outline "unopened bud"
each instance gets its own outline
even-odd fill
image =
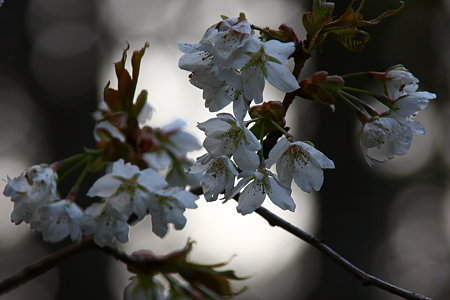
[[[337,75],[328,76],[328,72],[324,71],[320,71],[315,73],[310,77],[304,80],[300,83],[301,89],[299,93],[301,97],[319,102],[319,103],[327,105],[331,105],[335,103],[335,99],[333,94],[338,91],[344,86],[345,82],[343,78]]]

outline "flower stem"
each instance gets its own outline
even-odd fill
[[[262,129],[261,130],[261,134],[259,138],[261,146],[261,150],[258,151],[258,154],[260,162],[259,166],[260,168],[264,168],[265,166],[264,152],[264,148],[262,147],[265,134],[264,133],[264,122],[261,122]]]
[[[365,72],[357,72],[340,75],[341,77],[345,79],[358,78],[367,78],[376,79],[380,80],[380,79],[385,77],[385,72],[379,72],[367,71]]]
[[[335,93],[338,97],[340,99],[354,110],[355,110],[360,120],[363,124],[367,122],[370,118],[370,116],[364,111],[347,98],[342,92],[343,91],[339,91]]]
[[[377,116],[381,114],[381,113],[377,111],[377,110],[367,103],[356,97],[344,91],[341,91],[342,94],[348,99],[355,102],[360,104],[364,106],[371,116]]]
[[[76,170],[81,166],[86,163],[86,161],[90,159],[89,155],[87,155],[85,156],[77,162],[70,168],[61,175],[58,179],[58,183],[62,182],[63,181]],[[88,154],[87,152],[86,154]]]
[[[60,171],[72,164],[77,162],[80,160],[84,159],[90,153],[83,152],[85,153],[80,153],[67,158],[60,161],[55,162],[53,165],[55,165],[55,171]]]
[[[271,123],[284,135],[288,138],[295,138],[283,128],[277,123],[271,119],[266,119],[269,120],[270,120]]]
[[[77,180],[73,186],[72,189],[74,189],[78,190],[84,180],[86,175],[88,171],[90,166],[91,166],[91,159],[89,159],[85,167],[79,176]]]
[[[343,87],[342,90],[345,90],[351,92],[364,94],[369,96],[379,101],[383,104],[389,108],[392,108],[394,104],[394,101],[386,96],[373,93],[369,91],[361,89],[349,87]]]

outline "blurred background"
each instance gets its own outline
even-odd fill
[[[408,0],[403,12],[367,30],[372,38],[362,53],[351,54],[332,41],[311,57],[301,75],[302,79],[318,69],[340,74],[361,71],[382,71],[400,62],[421,80],[420,88],[438,94],[438,99],[419,115],[418,119],[427,129],[426,136],[416,136],[409,154],[370,169],[363,160],[357,141],[359,125],[353,113],[339,102],[335,111],[297,98],[290,113],[288,122],[299,139],[313,141],[317,147],[335,162],[336,170],[325,171],[325,182],[321,192],[310,194],[294,191],[297,208],[296,213],[286,213],[265,202],[266,207],[304,229],[320,237],[351,262],[372,274],[407,289],[422,293],[434,299],[450,299],[450,122],[449,82],[450,78],[450,3],[446,0]],[[217,22],[220,15],[235,16],[244,11],[252,24],[277,28],[282,22],[293,26],[301,39],[306,35],[300,24],[302,13],[310,7],[312,1],[236,0],[225,1],[197,0],[97,0],[47,0],[19,1],[7,0],[0,10],[0,189],[4,188],[6,176],[14,177],[31,165],[43,162],[50,163],[77,153],[94,144],[92,114],[108,80],[116,84],[113,68],[127,42],[135,49],[141,48],[147,40],[151,44],[143,60],[138,89],[147,89],[155,113],[150,125],[162,126],[178,118],[186,119],[191,133],[202,139],[202,134],[194,125],[214,116],[204,109],[200,91],[188,83],[188,73],[176,68],[180,54],[176,42],[198,42],[208,26]],[[165,239],[159,239],[151,232],[149,219],[131,229],[131,242],[123,247],[128,252],[144,248],[162,254],[183,246],[189,237],[196,241],[192,259],[204,263],[226,261],[235,255],[229,266],[242,276],[253,275],[248,281],[236,284],[236,289],[248,284],[249,288],[239,299],[300,299],[393,300],[399,298],[372,287],[366,287],[317,251],[278,228],[272,228],[257,215],[240,216],[235,211],[235,203],[206,203],[200,198],[199,209],[187,212],[188,224],[182,232],[171,231]],[[87,251],[66,260],[59,267],[3,296],[7,300],[43,299],[120,299],[130,276],[124,265],[96,251]],[[5,277],[27,264],[65,245],[45,245],[38,234],[31,232],[25,224],[14,226],[8,217],[13,206],[9,199],[0,195],[0,279]],[[397,0],[368,1],[362,13],[368,19],[400,4]],[[268,88],[265,92],[265,100],[280,100],[283,94]],[[342,13],[349,1],[337,1],[336,14]],[[371,88],[356,80],[353,85],[363,88]]]

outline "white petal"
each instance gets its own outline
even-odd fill
[[[268,194],[269,197],[273,203],[282,209],[285,210],[295,211],[296,206],[291,196],[290,195],[290,191],[284,187],[279,184],[274,178],[270,177],[269,176],[270,187],[270,191]]]
[[[182,203],[185,208],[193,208],[191,209],[197,208],[197,205],[195,203],[196,200],[200,198],[196,195],[190,192],[185,190],[181,190],[181,191],[175,193],[174,196],[175,197]]]
[[[244,186],[252,180],[251,176],[248,176],[239,181],[236,185],[230,192],[230,193],[225,195],[225,199],[227,199],[223,202],[225,202],[232,198],[238,193],[239,193]],[[255,173],[253,172],[248,172],[253,174]]]
[[[158,214],[152,213],[151,216],[152,227],[152,231],[161,238],[162,238],[167,234],[168,230],[168,224],[161,218],[163,217]]]
[[[261,69],[258,65],[254,65],[245,69],[241,72],[242,76],[243,85],[244,93],[245,97],[249,99],[254,99],[256,103],[261,103],[263,100],[263,92],[265,84],[265,80],[264,75]]]
[[[168,153],[164,150],[160,150],[160,151],[144,153],[143,157],[150,167],[156,170],[165,170],[171,167],[172,165],[172,160]]]
[[[211,135],[212,133],[219,132],[224,132],[228,131],[231,127],[231,125],[223,120],[222,118],[213,118],[201,123],[198,123],[197,127],[201,130],[204,131],[207,136]]]
[[[293,42],[284,43],[274,39],[272,39],[265,43],[264,44],[264,49],[267,55],[271,56],[275,58],[281,62],[281,64],[284,64],[287,60],[290,55],[295,51],[295,46]]]
[[[288,148],[290,146],[290,142],[285,138],[281,138],[275,145],[271,150],[269,153],[268,159],[266,161],[267,167],[269,168],[279,160],[280,158]]]
[[[298,145],[301,147],[310,155],[314,162],[316,162],[318,166],[319,166],[324,169],[334,169],[335,167],[334,162],[326,157],[325,155],[314,147],[308,144],[309,143],[297,142],[292,143]]]
[[[293,174],[294,180],[297,185],[305,192],[311,192],[313,189],[319,191],[323,183],[323,170],[315,165],[310,161],[306,164],[300,163],[296,161],[295,164],[295,170]]]
[[[170,140],[173,144],[168,144],[167,147],[176,157],[180,157],[185,156],[187,152],[189,152],[201,149],[201,146],[197,138],[190,134],[186,132],[182,131],[179,131],[170,136]]]
[[[258,151],[262,148],[260,143],[256,136],[248,129],[246,127],[242,127],[244,135],[244,146],[248,149],[254,151]]]
[[[112,170],[112,175],[128,179],[132,178],[135,174],[139,173],[139,168],[133,164],[129,163],[124,164],[124,160],[122,159],[117,160],[119,161],[114,162]]]
[[[86,196],[93,197],[97,196],[100,197],[109,197],[113,195],[117,190],[121,184],[121,182],[115,178],[113,176],[111,173],[109,173],[100,178],[95,182],[94,183],[88,191]]]
[[[206,150],[207,150],[210,155],[216,156],[225,155],[229,155],[233,152],[235,148],[234,141],[228,138],[224,140],[221,140],[213,138],[208,138],[208,137],[204,140],[203,145]]]
[[[67,223],[67,219],[63,218],[58,222],[53,222],[49,224],[48,225],[42,232],[44,241],[55,243],[61,241],[66,237],[68,236],[69,232],[68,224]]]
[[[176,120],[168,124],[162,128],[161,127],[161,132],[165,134],[167,134],[171,132],[175,132],[180,130],[184,127],[186,126],[186,122],[184,120],[180,119],[176,119]]]
[[[149,168],[148,168],[141,171],[140,175],[137,180],[138,184],[142,185],[143,186],[150,191],[158,190],[167,186],[167,183],[161,175],[153,170]]]
[[[257,169],[259,165],[259,158],[257,153],[245,147],[242,141],[238,144],[238,145],[234,154],[233,155],[234,160],[239,167],[243,170],[247,170],[252,171]]]
[[[233,103],[233,112],[236,117],[236,120],[242,121],[245,117],[246,116],[249,109],[249,102],[245,99],[243,97],[239,97],[239,99],[234,100]]]
[[[409,120],[408,123],[408,125],[411,129],[413,133],[423,135],[425,134],[425,129],[418,121],[414,120]]]
[[[127,223],[117,220],[115,221],[114,232],[115,236],[117,240],[123,243],[128,242],[128,239],[129,227],[127,224]]]
[[[293,176],[294,170],[293,166],[294,166],[293,160],[292,156],[286,153],[285,154],[281,156],[279,160],[276,163],[276,169],[278,176],[279,180],[284,187],[290,188],[292,183]]]
[[[270,61],[266,64],[267,68],[267,80],[274,86],[280,90],[284,92],[291,92],[296,90],[300,88],[298,81],[292,74],[291,72],[285,65]]]
[[[264,200],[266,195],[262,193],[261,189],[257,186],[256,181],[253,181],[244,189],[239,197],[238,202],[237,211],[243,215],[249,214],[261,206]]]

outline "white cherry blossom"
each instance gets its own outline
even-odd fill
[[[234,160],[239,167],[244,170],[255,170],[259,164],[259,159],[256,151],[261,150],[261,145],[253,133],[249,130],[239,121],[229,114],[223,113],[217,115],[217,118],[213,118],[198,124],[198,128],[205,132],[206,136],[203,145],[210,155],[215,156],[225,155],[229,156],[233,155]]]
[[[367,163],[372,166],[374,161],[383,162],[394,157],[396,155],[402,155],[406,154],[410,147],[413,137],[413,132],[406,122],[406,120],[403,126],[398,120],[387,117],[379,117],[368,122],[364,125],[360,135],[360,142],[361,148]],[[421,132],[417,130],[416,133]]]
[[[230,193],[234,185],[235,177],[238,176],[238,171],[231,161],[227,156],[223,155],[216,157],[212,157],[208,154],[205,154],[197,159],[197,163],[195,164],[189,169],[189,173],[204,173],[204,174],[200,182],[206,201],[214,201],[218,199],[219,194],[223,193],[228,194]]]
[[[418,87],[419,80],[411,73],[407,69],[402,66],[395,66],[386,72],[386,79],[385,83],[387,94],[393,100],[397,99],[403,95],[412,93],[416,91]]]
[[[182,159],[177,161],[173,168],[168,172],[165,178],[169,185],[170,186],[178,186],[184,188],[187,186],[195,187],[199,186],[202,176],[201,174],[188,172],[190,168],[194,163],[194,161],[190,159]]]
[[[203,90],[203,97],[205,100],[205,105],[212,113],[220,110],[229,104],[233,102],[233,110],[237,118],[242,120],[247,113],[249,103],[252,99],[245,97],[243,91],[243,86],[240,71],[231,66],[235,65],[235,61],[240,61],[247,56],[242,50],[250,39],[251,40],[254,33],[249,23],[243,14],[237,18],[226,18],[208,29],[199,43],[195,44],[179,43],[179,49],[185,54],[180,58],[179,63],[180,68],[191,72],[190,81],[193,85]]]
[[[286,210],[295,211],[296,206],[291,196],[291,190],[280,183],[278,177],[267,169],[251,172],[244,172],[239,175],[243,178],[236,186],[227,198],[230,199],[235,195],[245,186],[238,198],[238,202],[237,211],[243,215],[249,214],[261,206],[267,195],[273,203],[282,209]]]
[[[39,225],[36,225],[38,230],[42,232],[44,241],[55,243],[64,239],[65,237],[70,236],[71,240],[78,243],[82,238],[82,234],[80,226],[83,212],[78,205],[71,201],[67,200],[61,200],[52,203],[39,209]]]
[[[298,81],[285,64],[290,56],[295,50],[295,46],[293,42],[283,43],[277,40],[270,40],[266,42],[262,42],[257,38],[252,38],[241,51],[245,53],[247,57],[241,57],[232,62],[231,67],[241,68],[244,96],[250,99],[254,99],[257,104],[263,101],[263,92],[266,78],[273,86],[284,92],[292,92],[300,87]]]
[[[150,193],[151,197],[145,200],[145,203],[151,216],[152,226],[152,231],[160,237],[164,237],[168,231],[168,224],[170,223],[174,224],[175,229],[179,230],[183,229],[186,223],[186,219],[183,214],[186,208],[197,208],[195,201],[198,197],[190,192],[178,187],[173,187],[157,191]]]
[[[225,61],[236,52],[236,50],[244,46],[253,33],[249,23],[242,14],[239,18],[226,18],[211,28],[214,28],[208,32],[207,36],[203,36],[202,43],[208,42],[214,45],[213,52],[215,59],[220,59],[220,61]]]
[[[323,173],[323,169],[332,169],[335,167],[333,162],[322,153],[312,146],[307,143],[298,141],[292,142],[288,141],[286,138],[282,138],[271,150],[267,162],[268,167],[276,163],[276,168],[280,181],[285,187],[290,187],[293,178],[295,182],[304,192],[310,192],[313,190],[319,191],[322,186],[324,178]]]
[[[186,70],[193,71],[190,77],[191,84],[203,90],[203,97],[205,100],[205,106],[212,112],[219,111],[231,103],[233,103],[233,109],[237,118],[243,119],[248,109],[248,104],[251,100],[244,97],[242,81],[240,73],[233,69],[224,69],[223,67],[213,64],[212,56],[203,51],[185,54],[180,60],[179,67]],[[186,61],[192,57],[193,61]],[[189,55],[188,58],[184,56]]]
[[[159,149],[155,151],[144,153],[143,157],[150,167],[156,170],[160,171],[169,169],[173,164],[173,159],[181,159],[186,157],[187,153],[201,148],[199,141],[191,134],[183,130],[186,124],[186,122],[180,119],[178,119],[155,131],[155,136],[160,144]]]
[[[395,67],[386,73],[387,80],[385,83],[387,94],[394,101],[392,109],[386,112],[364,124],[360,134],[360,143],[362,151],[368,164],[372,166],[374,161],[383,162],[392,159],[397,155],[405,155],[410,148],[414,134],[425,135],[425,130],[421,124],[413,118],[428,105],[429,101],[436,98],[435,94],[424,91],[417,91],[418,85],[418,79],[403,67]]]
[[[35,165],[26,170],[23,171],[21,175],[13,179],[7,178],[8,181],[3,192],[4,195],[11,197],[11,201],[14,202],[14,208],[11,214],[11,221],[17,225],[24,221],[28,224],[35,219],[37,215],[37,210],[54,200],[59,199],[56,191],[57,181],[57,176],[56,172],[45,164]]]
[[[147,214],[146,207],[144,203],[145,199],[149,197],[149,192],[157,190],[168,185],[162,176],[149,168],[141,171],[137,166],[127,163],[120,159],[113,164],[112,171],[97,180],[89,190],[87,195],[91,197],[99,196],[106,199],[111,210],[115,217],[126,220],[134,212],[140,221]]]
[[[389,112],[389,116],[396,119],[401,120],[401,119],[414,117],[416,115],[428,105],[429,101],[436,98],[436,94],[424,91],[419,92],[414,92],[410,94],[406,94],[402,96],[394,102],[395,109],[394,109]]]
[[[95,203],[86,208],[82,219],[81,226],[83,232],[85,236],[93,235],[94,242],[101,247],[108,246],[112,246],[115,240],[117,240],[123,243],[128,241],[129,226],[124,218],[117,218],[112,212],[108,202],[102,202],[100,203]]]

